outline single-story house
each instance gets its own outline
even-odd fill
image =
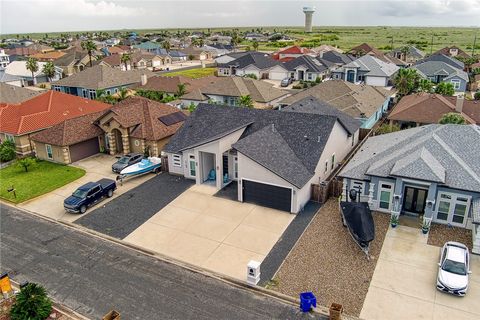
[[[387,89],[366,85],[356,85],[347,81],[337,80],[329,80],[281,100],[279,104],[282,108],[305,98],[311,96],[332,106],[354,118],[361,122],[361,128],[368,129],[372,128],[388,109],[396,91],[385,90]]]
[[[40,132],[32,136],[36,149],[37,158],[43,159],[66,164],[77,161],[100,152],[108,152],[112,155],[132,152],[145,153],[154,156],[159,156],[163,148],[170,138],[181,126],[186,118],[186,115],[174,107],[140,97],[129,97],[106,110],[70,119]]]
[[[30,89],[26,87],[21,87],[12,85],[5,83],[0,83],[0,103],[13,104],[18,104],[25,101],[30,99],[44,92],[44,91],[40,90],[36,90]]]
[[[406,46],[404,47],[398,48],[391,51],[391,52],[387,53],[387,56],[391,57],[395,57],[395,58],[403,61],[409,64],[411,64],[415,63],[419,60],[423,59],[425,57],[425,53],[419,49],[414,46]]]
[[[275,60],[269,55],[264,53],[251,51],[244,55],[232,61],[228,62],[224,64],[218,64],[218,76],[233,76],[231,75],[244,76],[250,74],[255,75],[259,79],[263,79],[268,78],[269,74],[271,68],[282,64],[279,61]]]
[[[344,192],[350,189],[360,189],[361,198],[369,200],[371,209],[390,214],[394,216],[404,215],[422,217],[425,224],[433,222],[470,229],[474,228],[474,243],[478,254],[480,239],[479,229],[480,173],[480,131],[476,125],[432,124],[369,138],[339,174],[343,179]]]
[[[327,75],[329,70],[327,66],[315,58],[310,56],[303,55],[284,63],[283,67],[288,70],[288,77],[292,78],[296,80],[310,81],[314,81],[318,78],[323,80]]]
[[[53,126],[66,120],[87,114],[94,113],[108,109],[111,105],[96,101],[90,100],[51,90],[18,104],[0,104],[0,138],[3,142],[4,139],[15,142],[17,154],[21,156],[27,155],[34,151],[34,146],[30,139],[32,134]]]
[[[133,86],[133,90],[148,90],[162,92],[166,93],[170,95],[174,95],[177,93],[179,85],[183,84],[185,85],[186,95],[202,88],[217,81],[222,78],[210,76],[194,79],[183,76],[175,76],[171,77],[165,76],[157,76],[147,79],[146,83],[142,85],[140,84],[134,87]]]
[[[135,69],[156,68],[160,68],[171,64],[172,60],[170,56],[159,56],[155,54],[147,53],[143,53],[138,51],[130,54],[130,59],[126,63],[122,62],[122,54],[113,54],[102,59],[100,63],[107,66],[120,69],[120,70],[125,71]]]
[[[205,45],[201,48],[207,51],[212,53],[214,57],[222,56],[230,53],[234,50],[233,45],[229,44],[207,44],[209,45]]]
[[[331,70],[336,69],[334,68],[340,67],[353,61],[357,59],[352,55],[346,54],[332,50],[331,51],[321,52],[317,58],[321,63],[325,65]]]
[[[202,85],[181,97],[183,106],[187,106],[192,103],[196,105],[201,102],[208,102],[216,104],[222,104],[232,106],[239,106],[240,97],[249,95],[253,102],[254,108],[266,109],[270,109],[277,106],[278,102],[289,95],[288,91],[276,88],[272,85],[264,81],[243,77],[221,77]]]
[[[386,55],[378,49],[366,43],[357,46],[351,49],[348,53],[354,56],[359,57],[367,55],[374,57],[386,63],[393,64],[399,67],[406,67],[408,64],[404,61],[398,58],[393,55]]]
[[[186,61],[187,59],[187,55],[184,53],[180,51],[176,50],[172,50],[168,52],[169,55],[172,59],[172,61]]]
[[[449,47],[447,46],[435,52],[434,55],[438,54],[442,54],[451,57],[455,57],[468,58],[472,57],[470,55],[461,49],[455,46],[451,46]]]
[[[337,117],[297,112],[281,112],[274,110],[263,110],[204,104],[200,104],[185,122],[184,126],[173,136],[165,148],[168,159],[168,166],[170,174],[176,174],[195,180],[196,184],[209,184],[220,190],[231,183],[238,190],[237,199],[242,202],[249,202],[276,209],[294,213],[299,213],[311,198],[311,185],[326,179],[352,148],[350,142],[353,131]]]
[[[14,77],[20,79],[21,86],[33,85],[35,84],[49,82],[48,77],[44,74],[42,70],[46,62],[38,62],[38,71],[34,72],[34,76],[32,79],[32,75],[31,71],[26,68],[26,61],[13,61],[1,72],[9,77]],[[55,74],[51,80],[54,81],[58,80],[62,78],[62,71],[59,67],[55,67]],[[15,85],[17,83],[10,83]],[[9,82],[8,80],[4,82]]]
[[[41,53],[37,53],[29,56],[29,58],[33,58],[39,60],[37,61],[45,62],[54,61],[64,56],[66,53],[62,51],[50,51],[52,52]]]
[[[146,81],[150,77],[155,76],[150,70],[133,70],[123,71],[103,65],[97,65],[80,72],[76,73],[68,77],[58,81],[52,84],[52,89],[58,91],[90,99],[96,99],[96,90],[105,90],[107,94],[113,94],[124,88],[128,88]]]
[[[191,46],[180,50],[182,52],[187,56],[188,60],[201,60],[201,61],[205,60],[209,60],[213,59],[213,53],[210,51],[204,49]]]
[[[462,69],[452,66],[452,64],[446,61],[434,60],[434,58],[428,58],[420,62],[411,67],[416,70],[421,77],[429,80],[436,84],[443,82],[452,83],[456,92],[465,92],[467,89],[467,85],[469,81],[468,74]],[[453,59],[446,56],[443,56],[449,60]]]
[[[226,64],[239,58],[243,56],[248,54],[250,52],[230,52],[230,53],[219,56],[217,56],[214,60],[217,64],[218,65]]]
[[[62,69],[64,78],[73,74],[84,70],[89,64],[89,57],[87,52],[83,51],[78,51],[74,48],[66,52],[66,54],[59,58],[54,61],[54,65]]]
[[[341,67],[337,68],[332,71],[332,79],[341,79],[349,82],[356,83],[362,82],[368,85],[385,87],[392,85],[393,79],[399,69],[397,65],[383,61],[373,56],[367,54]]]
[[[467,100],[462,96],[453,97],[427,93],[417,93],[404,96],[397,104],[390,113],[388,117],[391,124],[398,124],[402,128],[413,127],[428,124],[434,124],[438,123],[444,114],[451,113],[459,113],[465,120],[466,124],[480,124],[480,101],[475,101]]]
[[[278,51],[272,55],[272,58],[279,61],[286,62],[299,57],[310,54],[311,55],[315,55],[315,52],[307,48],[305,48],[297,46],[292,46]]]

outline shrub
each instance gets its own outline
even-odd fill
[[[303,87],[303,85],[299,84],[295,84],[297,85],[293,85],[292,88],[293,89],[302,89]]]
[[[465,120],[460,114],[453,112],[451,112],[443,115],[439,122],[441,124],[465,124]]]
[[[476,100],[480,100],[480,91],[476,92],[474,95],[474,99]]]
[[[319,84],[320,82],[321,84],[321,78],[319,77],[317,77],[315,81],[315,83]]]
[[[256,75],[254,74],[246,74],[245,77],[250,78],[257,80],[258,79]]]
[[[27,319],[34,320],[43,320],[47,318],[52,311],[52,303],[45,290],[42,286],[32,283],[30,283],[23,287],[16,297],[16,300],[11,309],[10,316],[12,320],[23,320]]]
[[[32,157],[26,157],[17,160],[17,166],[18,166],[26,171],[24,172],[28,172],[28,169],[36,164],[36,159]]]
[[[15,144],[9,140],[5,140],[1,145],[0,143],[0,161],[3,162],[7,162],[13,160],[16,156],[15,148]]]
[[[383,124],[377,129],[376,134],[378,135],[395,132],[400,130],[400,128],[398,125],[392,124],[394,125],[387,124]]]

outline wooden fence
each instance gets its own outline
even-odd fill
[[[312,184],[312,189],[311,200],[317,202],[321,203],[325,203],[330,197],[338,197],[341,195],[343,186],[343,181],[336,178],[326,181],[325,181],[320,184]]]
[[[168,156],[162,156],[161,159],[161,171],[164,172],[169,172],[168,161]]]

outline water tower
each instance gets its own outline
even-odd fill
[[[315,7],[311,7],[307,6],[302,8],[305,15],[305,32],[309,32],[308,33],[312,32],[312,18],[313,14],[315,11]]]

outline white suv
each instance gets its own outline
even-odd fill
[[[468,287],[469,275],[471,272],[469,267],[470,259],[468,248],[463,244],[456,242],[450,241],[445,243],[441,250],[440,262],[438,264],[439,267],[436,286],[438,290],[460,296],[465,296]]]

